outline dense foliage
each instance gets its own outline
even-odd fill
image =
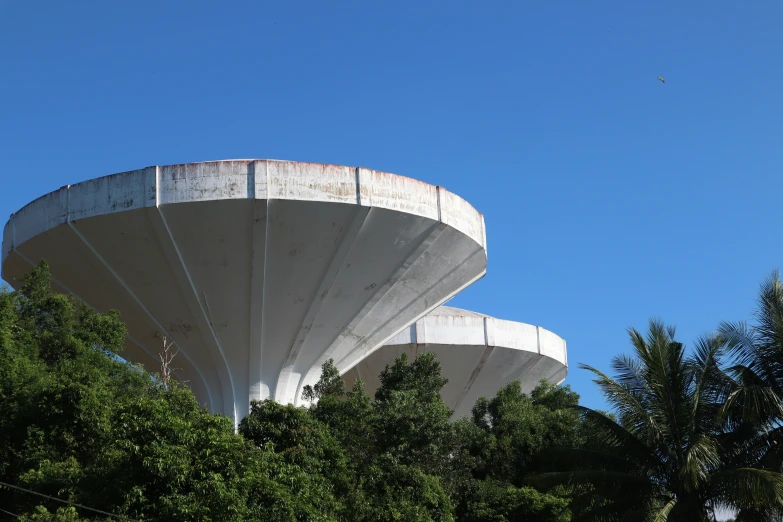
[[[50,292],[48,270],[44,264],[32,272],[19,292],[0,293],[0,481],[132,519],[149,520],[300,520],[321,511],[321,497],[332,495],[302,469],[287,462],[283,455],[266,448],[257,448],[236,433],[228,417],[210,414],[197,404],[189,389],[175,385],[166,389],[147,373],[114,357],[124,344],[125,329],[117,313],[98,314],[71,298]],[[0,487],[0,505],[5,513],[32,514],[31,520],[76,520],[77,515],[91,519],[95,514],[17,490]],[[325,519],[320,514],[310,519]]]
[[[117,357],[125,342],[126,331],[117,312],[98,313],[67,296],[52,293],[45,263],[31,273],[19,291],[0,293],[0,481],[29,491],[0,487],[0,518],[21,515],[23,519],[69,521],[108,518],[74,504],[137,520],[390,521],[513,520],[524,514],[532,520],[567,520],[566,498],[541,492],[523,484],[535,452],[547,445],[574,440],[576,416],[568,408],[577,403],[577,397],[566,388],[540,387],[532,397],[524,396],[516,382],[490,401],[480,402],[474,420],[454,422],[439,393],[445,382],[433,354],[424,354],[409,362],[404,356],[384,371],[374,399],[366,393],[360,380],[347,390],[333,363],[325,363],[320,383],[304,392],[314,406],[305,408],[256,401],[236,434],[228,417],[207,413],[183,385],[163,386],[159,378]],[[73,503],[65,504],[30,494],[29,490]]]
[[[170,383],[118,358],[127,334],[117,312],[98,313],[70,297],[52,293],[45,263],[31,273],[18,291],[0,293],[0,483],[0,520],[61,521],[102,520],[229,521],[553,521],[710,521],[719,507],[734,510],[738,521],[779,520],[783,505],[783,286],[775,275],[763,285],[756,324],[724,323],[716,335],[699,340],[689,353],[675,338],[675,330],[653,320],[646,335],[630,329],[632,355],[613,359],[614,378],[588,367],[613,410],[612,414],[584,408],[569,387],[541,383],[527,396],[518,381],[477,402],[470,417],[454,421],[439,393],[445,382],[433,353],[423,353],[410,362],[404,354],[382,372],[374,398],[360,381],[346,385],[331,361],[323,365],[321,381],[303,391],[309,408],[255,401],[236,433],[231,420],[201,408],[186,386]]]

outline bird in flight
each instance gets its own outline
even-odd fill
[[[665,84],[665,79],[662,77],[660,76],[656,79],[660,81],[664,84]]]

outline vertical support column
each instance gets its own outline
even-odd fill
[[[251,242],[250,309],[250,325],[248,355],[248,365],[249,401],[266,399],[271,396],[269,384],[262,381],[262,372],[264,345],[263,336],[266,323],[264,318],[265,310],[265,298],[268,243],[269,215],[268,188],[268,161],[256,161],[252,163],[253,185],[252,190],[253,206],[253,217]]]

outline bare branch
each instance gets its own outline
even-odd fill
[[[178,355],[179,349],[175,347],[173,341],[168,340],[167,336],[158,334],[157,336],[163,341],[163,351],[159,353],[161,364],[161,373],[164,389],[168,390],[170,381],[172,377],[173,372],[179,368],[173,368],[172,363],[175,357]]]

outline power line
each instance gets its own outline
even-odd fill
[[[123,516],[110,513],[86,506],[47,495],[0,481],[0,486],[3,486],[39,496],[45,498],[91,511],[111,517],[132,522],[138,522],[140,521]]]
[[[1,508],[0,507],[0,512],[10,515],[14,517],[21,518],[21,516],[11,512],[5,510]]]

